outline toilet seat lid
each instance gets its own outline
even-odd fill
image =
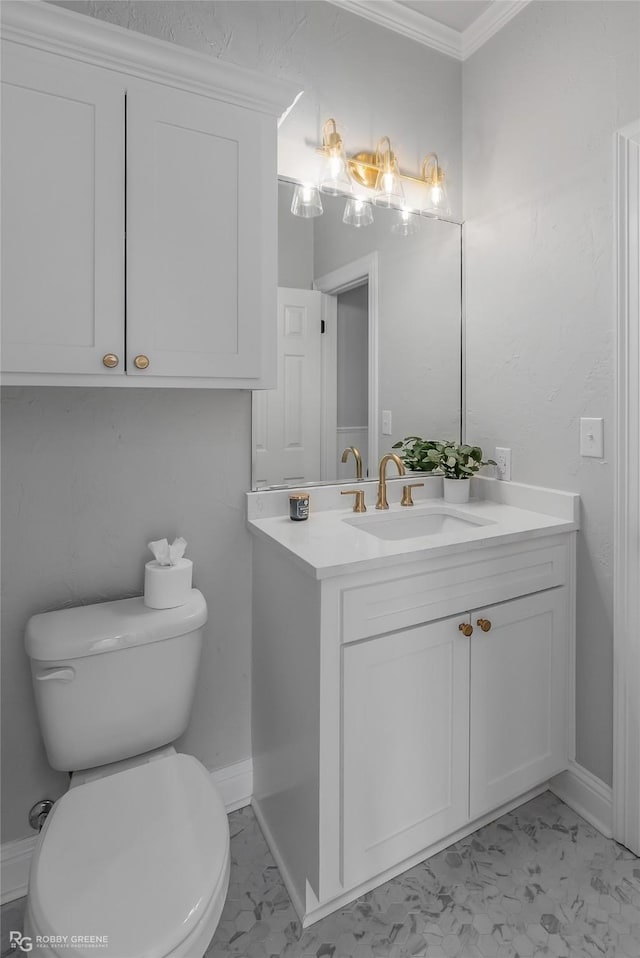
[[[230,834],[224,805],[205,768],[191,756],[175,754],[70,789],[54,807],[35,853],[30,876],[30,905],[41,934],[77,936],[108,936],[108,948],[74,946],[69,953],[77,955],[126,955],[130,958],[158,958],[173,951],[199,923],[214,895],[227,891],[219,887],[226,877]]]

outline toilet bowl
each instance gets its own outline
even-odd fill
[[[40,835],[31,863],[24,933],[40,958],[201,958],[213,936],[223,908],[229,881],[229,830],[224,804],[205,767],[192,756],[176,753],[172,744],[187,728],[194,695],[207,608],[203,595],[193,588],[183,606],[160,611],[147,608],[140,597],[39,614],[28,620],[25,641],[43,739],[51,767],[72,773],[69,791],[55,804]]]
[[[205,768],[194,757],[175,753],[73,787],[55,804],[41,835],[31,864],[25,934],[31,937],[35,953],[46,958],[89,958],[201,958],[217,927],[227,891],[229,876],[229,833],[225,807]]]

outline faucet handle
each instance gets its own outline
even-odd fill
[[[364,499],[364,490],[345,490],[341,491],[341,495],[346,495],[353,494],[355,498],[353,507],[353,511],[357,513],[363,513],[367,511]]]
[[[401,502],[401,506],[413,506],[414,504],[411,490],[414,488],[421,487],[425,486],[423,482],[415,483],[408,484],[403,486],[403,493]]]

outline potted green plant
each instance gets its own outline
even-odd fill
[[[417,472],[431,472],[437,469],[439,459],[433,455],[437,450],[439,443],[416,436],[411,436],[395,443],[391,448],[402,450],[399,454],[404,463],[406,469]]]
[[[413,471],[432,472],[443,475],[445,500],[451,502],[468,502],[470,487],[469,479],[483,466],[496,464],[494,460],[482,460],[483,453],[480,447],[456,443],[452,441],[428,440],[414,436],[395,443],[392,448],[401,450],[400,455],[408,469]]]

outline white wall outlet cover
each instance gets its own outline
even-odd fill
[[[392,436],[392,412],[389,410],[382,410],[382,434],[386,436]]]
[[[503,481],[511,481],[511,449],[503,447],[496,447],[495,455],[496,467],[496,474],[497,478]]]
[[[604,422],[602,418],[586,418],[582,417],[580,421],[580,455],[584,457],[602,458],[604,454],[603,427]]]

